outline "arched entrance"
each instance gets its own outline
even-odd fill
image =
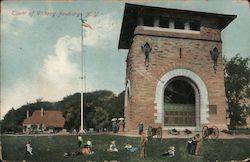
[[[154,112],[155,119],[155,123],[163,126],[163,129],[171,129],[176,128],[176,125],[173,125],[168,122],[167,121],[165,125],[165,112],[165,103],[164,101],[165,91],[170,83],[173,83],[174,87],[181,83],[175,82],[178,80],[183,80],[180,82],[185,82],[186,85],[189,85],[189,90],[191,85],[195,94],[195,121],[189,122],[194,124],[188,124],[191,126],[185,125],[184,126],[183,121],[181,122],[183,119],[177,119],[180,125],[178,128],[180,130],[184,130],[187,128],[193,130],[200,130],[202,125],[208,123],[209,114],[208,113],[208,104],[209,106],[208,97],[208,93],[207,88],[205,84],[201,78],[195,73],[194,72],[187,69],[175,69],[173,70],[168,72],[161,77],[158,82],[156,86],[155,99],[155,114]],[[182,111],[182,118],[185,116],[186,112],[184,114]],[[177,115],[176,111],[175,114],[174,116],[178,116]],[[190,119],[184,119],[185,123],[185,120],[192,120]],[[190,103],[194,103],[193,101]]]
[[[164,93],[164,126],[188,126],[195,127],[196,125],[196,106],[197,104],[195,98],[196,98],[195,93],[195,89],[197,92],[197,87],[196,89],[195,85],[191,84],[190,85],[191,81],[184,77],[176,77],[172,79],[167,83]]]

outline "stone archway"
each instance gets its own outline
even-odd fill
[[[208,103],[209,105],[208,98],[208,94],[206,86],[202,79],[195,73],[192,71],[185,69],[175,69],[169,72],[168,72],[162,76],[158,82],[156,87],[155,100],[155,107],[156,113],[154,114],[155,118],[155,122],[164,126],[164,93],[165,89],[171,79],[175,78],[180,77],[186,78],[187,80],[194,89],[195,91],[195,100],[196,106],[195,110],[196,116],[196,126],[192,127],[181,127],[178,129],[184,129],[186,128],[194,130],[194,129],[199,130],[201,125],[209,123],[208,122],[208,116],[209,118],[208,109]],[[174,127],[168,126],[167,126],[163,128],[166,129],[171,129]]]

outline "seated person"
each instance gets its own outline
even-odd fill
[[[84,146],[81,150],[82,154],[86,156],[93,154],[93,153],[88,145],[84,145]]]
[[[26,148],[25,151],[26,149],[26,154],[31,155],[33,155],[32,151],[31,142],[30,141],[26,144]]]
[[[172,146],[168,148],[170,149],[168,151],[163,153],[162,156],[172,157],[175,156],[175,148],[176,147]]]
[[[118,152],[118,149],[116,148],[115,141],[112,141],[110,146],[108,150],[106,151],[113,152]]]
[[[128,150],[132,148],[132,145],[128,144],[127,144],[123,147],[127,150]]]
[[[125,149],[131,152],[135,152],[139,149],[136,147],[131,146],[133,145],[128,144],[127,143],[124,147]]]
[[[92,148],[92,143],[90,139],[87,141],[87,145],[91,148]]]
[[[74,156],[81,155],[83,153],[79,150],[75,150],[77,151],[73,151],[72,153],[64,153],[64,156]]]

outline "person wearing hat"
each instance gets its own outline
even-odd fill
[[[120,120],[118,126],[119,124],[119,131],[120,133],[124,132],[124,121],[122,119]]]

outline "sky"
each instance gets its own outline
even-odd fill
[[[81,31],[80,13],[82,13],[85,20],[91,25],[93,29],[88,28],[84,28],[83,35],[83,52],[85,56],[86,68],[86,90],[89,92],[97,90],[111,90],[117,95],[125,89],[125,79],[127,50],[118,50],[118,44],[125,3],[129,3],[188,10],[227,14],[234,14],[238,17],[222,31],[222,42],[223,54],[228,58],[235,56],[238,52],[243,57],[250,57],[250,10],[248,2],[243,0],[145,0],[87,0],[81,1],[77,0],[65,1],[67,0],[55,1],[21,1],[23,0],[13,1],[1,1],[1,85],[1,119],[12,108],[18,108],[25,104],[34,102],[38,99],[45,101],[59,101],[64,97],[81,91]]]

